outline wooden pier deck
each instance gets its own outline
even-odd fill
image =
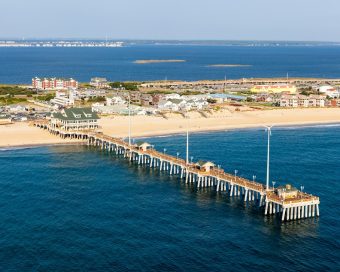
[[[265,207],[265,215],[271,215],[276,214],[281,217],[282,221],[298,220],[303,218],[319,216],[319,206],[320,202],[319,197],[315,196],[299,191],[294,197],[286,198],[281,197],[271,188],[267,189],[265,185],[259,182],[252,181],[226,172],[222,169],[216,168],[205,170],[200,169],[196,163],[188,163],[184,160],[158,151],[151,146],[147,149],[143,149],[134,144],[130,145],[122,139],[113,137],[94,131],[67,131],[51,127],[47,121],[36,121],[33,125],[46,130],[55,135],[64,138],[80,139],[86,141],[89,146],[94,146],[106,151],[120,155],[131,161],[143,166],[153,168],[159,168],[160,171],[164,171],[171,175],[178,175],[180,179],[187,183],[193,184],[198,188],[203,188],[210,187],[219,192],[224,192],[231,197],[234,196],[242,197],[245,202],[252,202]]]

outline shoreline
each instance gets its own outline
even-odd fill
[[[73,142],[67,141],[58,141],[47,143],[21,144],[16,144],[0,145],[0,151],[14,150],[18,149],[35,148],[53,146],[67,146],[82,145],[86,145],[86,141],[82,140],[72,141]],[[232,125],[224,127],[213,129],[215,128],[198,129],[189,131],[190,134],[201,134],[216,133],[226,131],[237,131],[246,130],[259,129],[263,127],[258,124],[250,124],[246,125],[234,126]],[[289,127],[302,128],[306,126],[311,128],[316,127],[323,125],[340,125],[340,120],[338,121],[327,121],[317,122],[313,121],[309,122],[290,122],[282,123],[274,125],[274,127],[279,128]],[[132,135],[134,139],[143,139],[157,137],[169,137],[183,135],[187,132],[175,130],[166,132],[146,133]],[[127,138],[125,137],[119,137],[122,138]],[[52,137],[57,137],[56,135]]]
[[[235,126],[231,125],[227,127],[219,128],[213,129],[215,128],[207,129],[201,129],[189,130],[189,134],[196,134],[211,133],[227,131],[233,131],[250,130],[263,128],[263,126],[261,125],[256,124],[252,125],[251,124],[248,126],[243,125],[237,126]],[[295,123],[287,123],[273,124],[273,127],[276,128],[294,127],[298,128],[309,127],[313,128],[314,127],[318,127],[322,125],[326,126],[329,125],[340,125],[340,120],[338,121],[315,122]],[[162,136],[167,137],[186,134],[186,131],[182,131],[162,133],[149,133],[151,134],[146,133],[133,135],[133,138],[140,138],[138,139],[149,138],[158,137]],[[123,137],[121,138],[125,138],[127,137]]]
[[[80,141],[76,142],[64,142],[46,143],[41,143],[29,144],[11,145],[0,145],[0,151],[5,151],[10,150],[35,148],[44,147],[63,146],[83,145],[85,145],[85,141]]]

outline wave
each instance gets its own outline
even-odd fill
[[[295,130],[309,128],[325,128],[336,127],[340,127],[340,123],[331,123],[327,124],[318,124],[300,125],[289,125],[285,126],[283,125],[273,126],[276,127],[283,130]]]

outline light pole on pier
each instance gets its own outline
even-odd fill
[[[129,132],[128,141],[130,147],[131,145],[131,106],[130,108],[131,100],[130,94],[129,92],[128,99],[128,118],[129,118],[128,122],[129,126]]]
[[[272,181],[273,189],[274,191],[275,187],[276,182],[274,181]]]
[[[267,134],[268,132],[267,141],[267,162],[266,179],[266,188],[267,192],[269,189],[270,168],[269,170],[270,163],[270,144],[271,130],[272,126],[265,126],[266,128]]]
[[[235,169],[234,172],[235,176],[235,180],[236,182],[238,170]]]
[[[189,121],[187,119],[187,124],[186,139],[186,164],[189,164],[189,123],[188,125]]]
[[[192,165],[193,162],[193,158],[195,157],[191,156],[190,158],[191,162]]]
[[[163,148],[164,154],[165,154],[167,150],[165,147],[164,150]]]
[[[179,157],[180,153],[178,152],[176,154],[177,156],[177,160]]]
[[[253,181],[254,183],[256,179],[256,175],[253,175]]]

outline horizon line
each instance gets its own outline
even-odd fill
[[[92,37],[36,37],[0,37],[0,41],[12,40],[13,41],[59,41],[63,40],[76,41],[107,41],[123,41],[156,42],[280,42],[280,43],[284,42],[291,43],[340,43],[340,41],[332,41],[310,40],[292,40],[288,39],[286,40],[276,39],[278,40],[272,39],[213,39],[171,39],[173,38],[167,39],[163,38],[157,39],[147,38],[143,39],[137,38],[138,39],[132,38],[114,38],[110,37],[106,38]]]

